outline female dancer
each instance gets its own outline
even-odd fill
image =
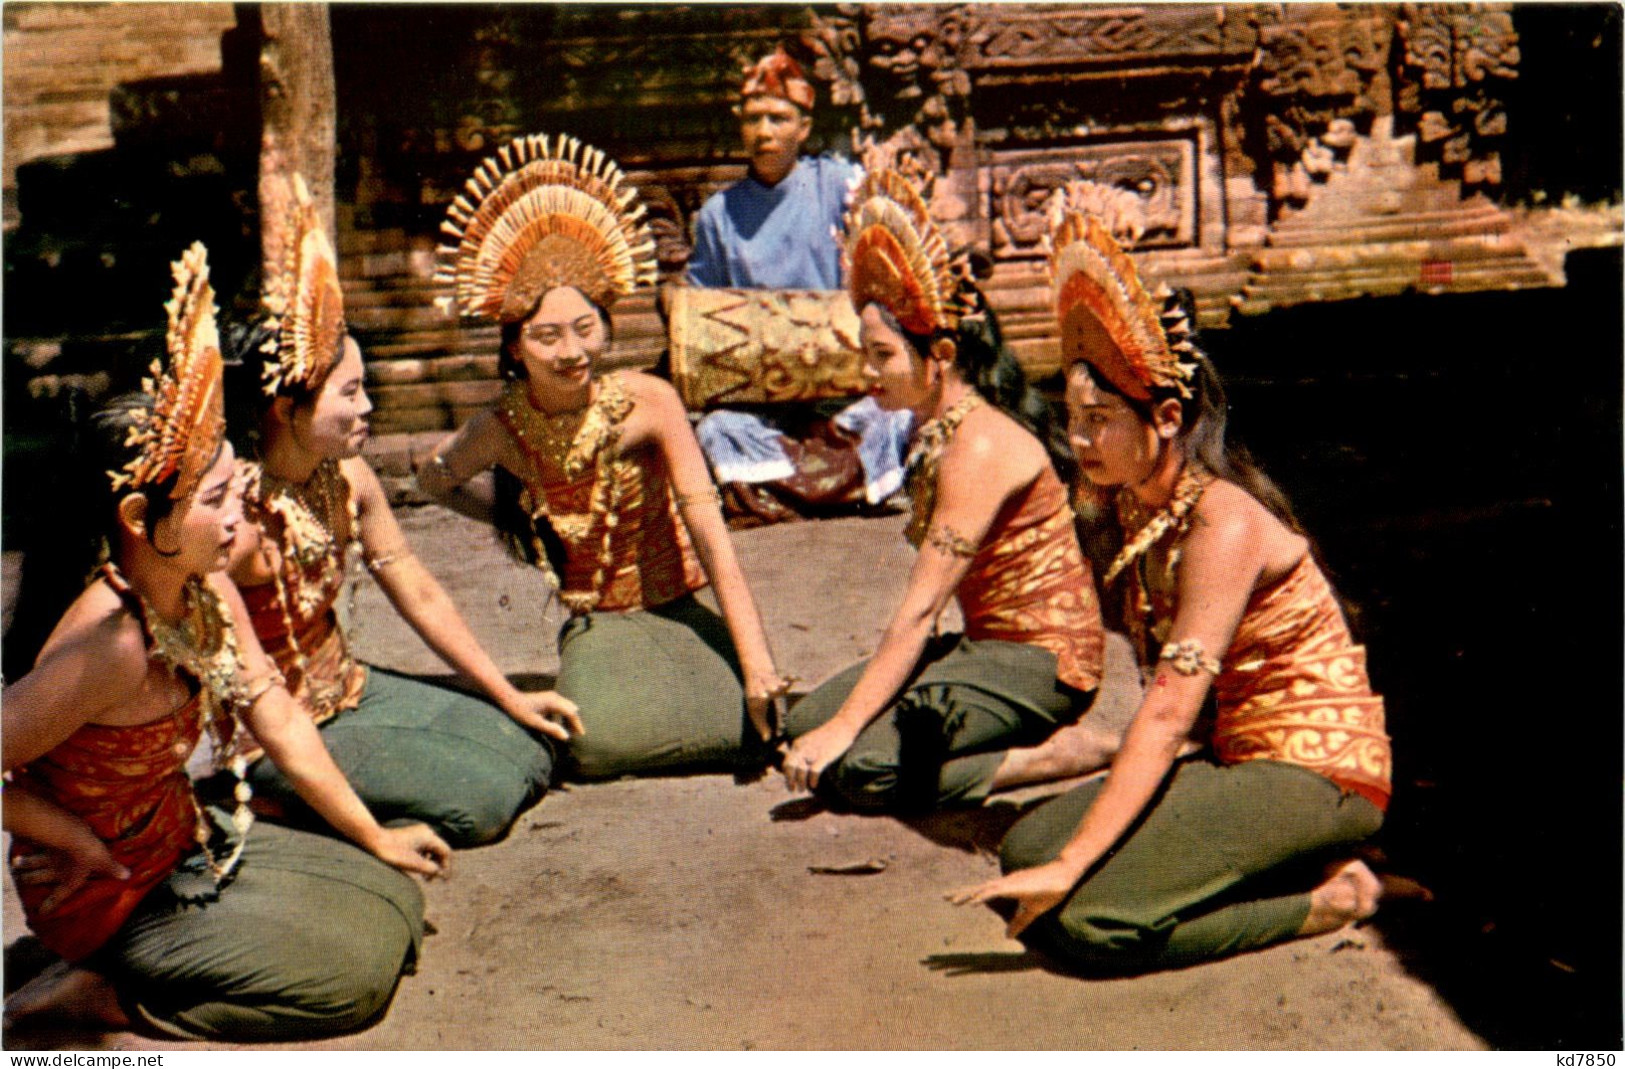
[[[449,860],[449,848],[424,825],[382,829],[349,787],[254,637],[241,597],[222,575],[240,513],[231,447],[223,441],[220,357],[204,249],[196,244],[175,267],[177,287],[169,308],[169,368],[155,366],[149,393],[120,397],[93,418],[88,493],[98,502],[112,553],[48,638],[32,671],[6,689],[4,706],[5,826],[13,835],[12,864],[23,909],[36,936],[64,958],[7,1001],[8,1024],[62,1017],[111,1029],[138,1023],[172,1036],[236,1040],[307,1039],[360,1027],[381,1012],[422,937],[422,894],[398,869],[433,875]],[[246,785],[239,785],[235,813],[202,807],[186,774],[187,759],[206,729],[221,754],[240,714],[305,798],[334,828],[383,862],[340,840],[252,822]]]
[[[361,455],[370,410],[359,347],[344,331],[341,292],[330,244],[298,178],[286,263],[268,288],[272,316],[262,345],[243,344],[245,365],[262,369],[249,386],[255,402],[246,422],[258,428],[258,462],[242,461],[245,524],[240,528],[230,572],[250,609],[258,637],[322,730],[326,746],[359,795],[381,820],[405,818],[426,821],[458,848],[488,842],[503,836],[515,818],[547,789],[554,764],[550,739],[568,739],[567,725],[579,727],[573,703],[553,692],[521,693],[507,680],[478,643],[450,598],[408,547],[375,474]],[[355,661],[338,624],[336,602],[345,582],[352,543],[397,610],[445,661],[479,686],[493,703]],[[288,780],[273,763],[259,761],[250,778],[263,811],[308,817]]]
[[[585,732],[570,747],[577,773],[586,778],[713,766],[760,767],[773,729],[769,703],[788,688],[781,680],[723,522],[719,499],[682,405],[669,383],[632,370],[600,374],[597,367],[611,342],[607,304],[655,277],[653,239],[616,164],[573,139],[532,136],[516,140],[482,165],[444,227],[456,243],[441,249],[463,315],[497,320],[503,329],[500,363],[507,385],[496,403],[442,443],[418,477],[424,491],[467,514],[496,524],[521,558],[550,574],[572,616],[561,633],[558,690],[578,704]],[[475,475],[496,466],[495,492],[461,488]],[[693,597],[709,581],[715,588],[722,619]]]
[[[945,803],[981,801],[990,791],[1048,777],[1031,747],[1087,710],[1101,675],[1104,635],[1090,571],[1080,551],[1065,490],[1036,431],[1047,411],[1022,404],[1026,382],[1000,346],[989,312],[955,266],[916,191],[894,170],[871,172],[857,191],[848,220],[848,283],[861,323],[865,368],[880,406],[914,411],[916,432],[909,460],[912,517],[905,534],[919,550],[907,590],[872,659],[853,666],[821,685],[792,711],[783,770],[791,789],[818,789],[864,809],[922,809]],[[956,594],[965,619],[965,634],[932,639],[936,618]],[[1113,751],[1110,737],[1079,732],[1076,739],[1082,763],[1103,764]]]
[[[1352,641],[1339,606],[1281,492],[1224,438],[1225,400],[1218,378],[1193,342],[1184,300],[1156,301],[1142,289],[1133,264],[1093,216],[1058,212],[1051,262],[1067,375],[1071,438],[1084,478],[1116,490],[1126,542],[1105,578],[1124,580],[1126,620],[1145,666],[1156,673],[1107,777],[1040,806],[1013,827],[1001,848],[1005,877],[950,896],[960,903],[1007,899],[1016,902],[1008,932],[1085,970],[1135,972],[1184,965],[1340,927],[1374,912],[1382,886],[1351,849],[1378,829],[1389,794],[1391,756],[1381,699],[1370,691],[1363,648]],[[1181,763],[1176,756],[1193,731],[1211,749]],[[1211,686],[1218,711],[1210,726],[1195,730]]]

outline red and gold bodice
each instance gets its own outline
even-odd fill
[[[270,582],[240,587],[260,642],[286,678],[288,689],[319,723],[358,704],[366,682],[366,669],[352,655],[338,620],[337,602],[345,584],[348,549],[357,534],[350,487],[336,460],[326,460],[304,484],[288,484],[267,475],[257,463],[241,462],[245,519],[259,528],[264,544],[275,548]]]
[[[1219,660],[1221,669],[1214,684],[1216,710],[1211,741],[1215,758],[1224,765],[1267,758],[1310,769],[1385,809],[1391,792],[1392,757],[1382,698],[1374,693],[1366,670],[1366,649],[1354,642],[1335,594],[1312,555],[1308,553],[1279,581],[1253,592],[1228,649]],[[1175,614],[1173,574],[1151,584],[1136,583],[1147,558],[1141,558],[1126,583],[1126,617],[1132,626],[1149,616],[1151,636],[1160,642],[1168,638]],[[1170,574],[1177,569],[1179,528],[1171,528],[1162,538],[1172,546],[1165,559]],[[1140,655],[1144,664],[1151,663],[1142,626]]]
[[[525,458],[524,470],[515,473],[525,486],[521,504],[536,523],[548,522],[565,547],[565,566],[559,579],[561,596],[572,612],[633,610],[661,605],[706,586],[706,579],[676,508],[664,467],[649,456],[619,454],[620,428],[634,405],[618,372],[601,378],[596,396],[588,408],[559,416],[544,415],[531,404],[524,382],[511,383],[499,398],[495,413]]]
[[[971,556],[971,562],[956,591],[967,638],[1001,640],[1046,648],[1057,655],[1057,679],[1082,691],[1094,691],[1101,678],[1104,650],[1104,629],[1090,569],[1082,554],[1067,493],[1049,464],[1022,492],[1003,504],[980,546],[955,546],[949,551]],[[969,393],[940,417],[919,427],[909,454],[909,486],[912,514],[904,535],[917,550],[931,534],[942,459],[966,415],[987,403],[977,394]],[[958,536],[943,530],[937,535],[952,542]]]
[[[17,785],[79,817],[131,873],[129,880],[97,879],[88,881],[43,917],[37,911],[52,887],[19,883],[17,890],[31,929],[48,948],[70,961],[79,961],[101,947],[120,927],[144,897],[198,846],[203,820],[186,767],[210,717],[217,742],[230,737],[231,719],[196,678],[183,677],[191,693],[171,714],[136,726],[85,723],[50,751],[15,771]],[[109,569],[104,577],[128,603],[136,604],[121,576]],[[14,840],[12,858],[29,847]]]
[[[1026,490],[1003,506],[955,592],[969,639],[993,639],[1040,646],[1057,654],[1057,679],[1081,690],[1092,691],[1100,684],[1104,651],[1104,630],[1090,568],[1081,554],[1066,490],[1048,465]]]

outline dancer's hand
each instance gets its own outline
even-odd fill
[[[1071,894],[1080,877],[1075,868],[1058,860],[1044,865],[1020,870],[981,885],[950,892],[944,898],[957,905],[984,903],[994,899],[1011,899],[1018,907],[1006,926],[1006,936],[1016,938],[1039,917],[1060,905]]]
[[[370,851],[381,860],[403,871],[418,873],[428,877],[444,874],[448,871],[452,852],[450,847],[425,824],[412,824],[401,827],[380,828],[378,836]]]
[[[764,671],[746,671],[744,685],[747,713],[752,724],[763,741],[771,740],[784,725],[776,723],[775,704],[788,693],[792,681],[791,677],[781,677],[778,672],[770,668]]]
[[[14,881],[19,887],[40,885],[51,887],[50,891],[39,907],[40,916],[49,915],[91,879],[105,878],[123,881],[130,878],[131,872],[116,860],[103,842],[91,836],[85,836],[71,847],[48,847],[30,845],[13,860],[11,867]]]
[[[586,734],[576,703],[552,690],[531,692],[520,692],[517,700],[509,705],[507,712],[520,725],[560,741],[568,741],[571,737]]]
[[[850,749],[858,733],[839,721],[833,720],[800,737],[783,751],[784,757],[781,768],[791,791],[810,791],[816,788],[823,771]]]

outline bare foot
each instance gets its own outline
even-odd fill
[[[1084,775],[1107,767],[1121,746],[1121,736],[1092,726],[1085,720],[1063,727],[1037,746],[1009,750],[994,777],[992,789],[996,790]]]
[[[101,974],[63,962],[56,962],[4,1000],[4,1023],[6,1030],[69,1024],[106,1031],[127,1029],[132,1024],[120,1005],[112,984]]]
[[[1322,934],[1368,918],[1374,915],[1383,892],[1383,885],[1362,860],[1351,859],[1334,863],[1328,868],[1326,880],[1311,893],[1311,909],[1299,931],[1302,936]]]

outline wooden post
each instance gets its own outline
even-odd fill
[[[260,59],[262,131],[258,186],[263,263],[268,273],[280,258],[284,244],[283,236],[292,200],[292,174],[302,174],[329,232],[336,239],[334,211],[335,123],[336,100],[329,15],[326,3],[264,3],[258,7],[263,32]]]

